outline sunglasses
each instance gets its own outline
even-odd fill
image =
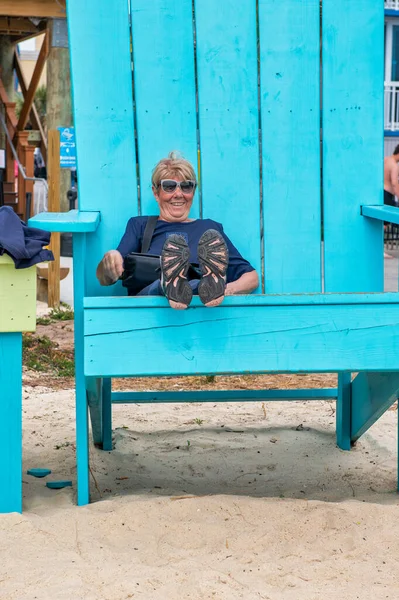
[[[183,194],[192,194],[194,191],[196,186],[196,182],[192,180],[185,180],[180,182],[170,179],[163,179],[158,186],[158,189],[160,186],[165,193],[174,193],[178,186]]]

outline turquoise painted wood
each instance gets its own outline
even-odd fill
[[[45,213],[41,213],[29,219],[29,226],[38,228],[42,228],[48,231],[80,233],[87,233],[96,231],[100,222],[100,212],[96,211],[87,212],[75,210],[72,210],[65,213],[53,213],[49,212]]]
[[[191,311],[174,311],[169,308],[101,309],[85,309],[84,333],[85,337],[85,373],[90,376],[122,376],[133,374],[141,376],[164,375],[183,375],[219,373],[305,372],[311,368],[312,372],[356,371],[393,371],[397,366],[399,346],[399,304],[343,305],[252,307],[227,307],[210,310],[205,308]]]
[[[351,435],[351,440],[355,441],[373,425],[382,415],[398,398],[399,386],[399,371],[394,371],[385,373],[359,373],[352,382],[351,390],[352,402]]]
[[[0,333],[0,374],[1,390],[0,413],[0,513],[22,512],[22,333]]]
[[[88,409],[84,363],[84,348],[82,342],[84,330],[84,320],[83,299],[86,290],[85,269],[85,261],[87,256],[86,239],[86,234],[73,234],[74,262],[74,318],[75,364],[76,432],[76,449],[77,471],[77,505],[86,505],[89,501],[89,451],[88,428]],[[81,257],[81,261],[75,259]]]
[[[260,401],[265,400],[270,401],[293,400],[291,401],[306,400],[311,400],[332,399],[337,398],[337,388],[329,388],[325,389],[296,389],[276,390],[272,389],[262,390],[201,390],[169,392],[112,392],[112,403],[152,403],[169,402],[173,403],[178,402],[205,402],[226,401],[231,402]]]
[[[137,214],[137,187],[133,113],[132,108],[132,80],[128,2],[103,2],[68,0],[67,7],[71,63],[71,72],[77,149],[79,197],[79,210],[84,211],[101,211],[101,222],[95,234],[87,238],[87,253],[85,263],[86,294],[90,295],[122,293],[122,286],[101,288],[95,276],[96,266],[106,251],[116,247],[124,231],[128,218]],[[113,42],[105,43],[111,33]]]
[[[261,267],[259,137],[256,1],[244,2],[240,0],[218,0],[216,11],[214,0],[195,0],[195,22],[196,28],[201,162],[202,216],[222,222],[224,230],[240,251],[261,274]]]
[[[322,42],[323,62],[323,180],[325,291],[332,292],[383,291],[383,224],[369,219],[359,219],[360,205],[370,205],[382,204],[383,160],[383,84],[384,12],[383,2],[372,0],[362,0],[360,8],[357,3],[344,0],[323,0],[323,38]]]
[[[319,27],[319,0],[308,0],[302,3],[295,0],[259,0],[260,52],[260,99],[262,126],[262,157],[265,277],[267,293],[298,292],[321,292],[321,246],[320,197],[320,122],[319,74],[320,70],[319,51],[320,44]]]
[[[102,385],[102,415],[103,433],[102,446],[103,450],[110,451],[113,449],[112,440],[112,406],[111,402],[112,390],[112,380],[104,377]]]
[[[382,209],[382,145],[383,5],[373,0],[363,0],[361,8],[341,0],[324,0],[322,38],[320,32],[319,0],[265,0],[242,2],[235,0],[161,0],[99,3],[95,0],[68,0],[68,14],[78,156],[80,213],[36,217],[32,222],[47,229],[74,232],[77,459],[78,504],[89,501],[88,404],[90,408],[94,440],[105,449],[112,449],[112,402],[206,401],[337,398],[337,444],[344,449],[380,416],[395,395],[399,344],[399,294],[383,294],[382,244],[384,220],[397,220],[396,211]],[[104,252],[116,246],[131,215],[155,213],[150,183],[151,169],[169,150],[179,150],[195,165],[200,150],[201,186],[192,213],[221,221],[228,236],[264,275],[259,295],[228,297],[220,308],[208,310],[196,298],[188,311],[172,311],[164,298],[126,298],[120,285],[101,288],[95,278],[95,269]],[[338,390],[284,391],[280,390],[159,393],[112,392],[111,377],[223,373],[301,372],[339,371]],[[360,372],[352,384],[351,372]]]
[[[358,294],[351,293],[335,294],[309,294],[255,295],[227,296],[219,310],[229,307],[261,307],[290,306],[294,307],[305,306],[347,306],[356,305],[379,306],[384,304],[395,305],[399,303],[399,294],[394,292],[380,293]],[[145,296],[141,297],[84,297],[83,302],[84,308],[167,308],[168,304],[165,298]],[[189,313],[199,309],[204,310],[204,306],[198,298],[194,297],[190,306]],[[209,315],[209,309],[204,312]]]
[[[93,443],[96,445],[102,446],[103,440],[103,431],[102,408],[103,403],[102,390],[102,379],[98,378],[86,377],[85,382],[87,401],[90,417]]]
[[[338,374],[338,394],[336,406],[336,419],[337,441],[337,445],[343,450],[350,450],[351,446],[351,412],[352,408],[351,397],[351,373],[344,372]]]
[[[197,165],[196,97],[194,67],[192,0],[131,0],[131,19],[133,46],[134,72],[134,85],[136,104],[140,180],[141,214],[158,214],[157,206],[151,191],[151,172],[157,162],[172,150],[179,150],[193,165]],[[192,211],[192,217],[200,216],[199,197],[197,193]]]
[[[399,208],[385,205],[380,206],[362,206],[362,215],[380,221],[387,221],[395,224],[399,224]]]

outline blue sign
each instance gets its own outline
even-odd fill
[[[73,127],[57,127],[60,132],[60,168],[76,169],[76,152],[75,131]]]

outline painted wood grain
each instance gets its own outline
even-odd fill
[[[228,307],[233,307],[306,306],[334,305],[338,306],[355,305],[368,305],[399,304],[399,293],[394,292],[380,293],[358,294],[352,293],[294,294],[256,295],[247,295],[229,296],[225,298],[219,310],[223,310]],[[85,308],[163,308],[170,307],[165,297],[156,297],[85,297],[83,302]],[[186,314],[199,310],[205,309],[198,297],[194,297]]]
[[[0,257],[0,332],[11,332],[34,331],[36,327],[36,265],[27,269],[16,269],[13,260],[7,254]]]
[[[0,513],[17,512],[22,512],[22,333],[0,333],[0,378],[1,386],[0,419]]]
[[[87,233],[96,231],[101,219],[101,213],[98,211],[88,211],[73,210],[63,213],[41,213],[29,219],[29,226],[43,229],[47,231],[53,231],[77,233]]]
[[[381,221],[385,221],[396,224],[399,224],[399,208],[384,205],[380,206],[362,206],[361,211],[363,216],[367,217]]]
[[[262,157],[265,273],[267,293],[296,292],[321,292],[321,234],[320,211],[320,117],[319,0],[308,0],[302,3],[295,0],[259,0],[261,109],[262,125]]]
[[[117,309],[85,309],[85,358],[84,367],[86,375],[95,376],[153,375],[227,373],[368,371],[390,371],[396,369],[399,346],[399,304],[374,305],[344,305],[245,307],[230,307],[189,311],[174,311],[169,308]]]
[[[351,439],[354,441],[367,431],[398,398],[399,386],[399,371],[394,372],[380,373],[360,373],[356,376],[351,385],[352,410],[351,421]]]
[[[136,165],[132,103],[132,75],[130,45],[129,10],[127,2],[112,2],[112,10],[107,2],[103,3],[96,0],[69,0],[67,5],[71,63],[71,70],[79,179],[79,208],[83,211],[101,211],[101,223],[95,235],[88,238],[87,243],[88,250],[85,267],[88,293],[105,295],[115,293],[111,287],[101,288],[95,276],[96,266],[106,251],[116,247],[124,231],[128,218],[136,214],[138,209],[137,196]],[[107,44],[111,32],[112,42]]]
[[[245,1],[239,0],[218,0],[216,10],[214,0],[196,0],[195,7],[197,50],[202,199],[203,216],[221,222],[226,233],[261,276],[260,200],[258,85],[256,13],[256,0]]]
[[[151,172],[157,162],[173,150],[178,150],[196,167],[197,160],[196,103],[195,95],[194,50],[192,4],[191,0],[135,0],[131,2],[131,16],[134,64],[134,84],[136,104],[141,198],[141,214],[158,214],[158,208],[151,191]],[[197,193],[191,215],[195,217],[199,216],[199,201]]]
[[[361,0],[361,11],[356,3],[343,0],[323,0],[323,167],[325,290],[331,292],[354,291],[383,291],[383,223],[360,217],[360,205],[375,205],[383,202],[383,91],[384,3],[373,0]]]

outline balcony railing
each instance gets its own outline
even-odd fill
[[[385,0],[384,4],[385,8],[386,9],[395,10],[399,11],[399,0]]]
[[[385,83],[384,90],[384,131],[399,131],[399,83]]]

